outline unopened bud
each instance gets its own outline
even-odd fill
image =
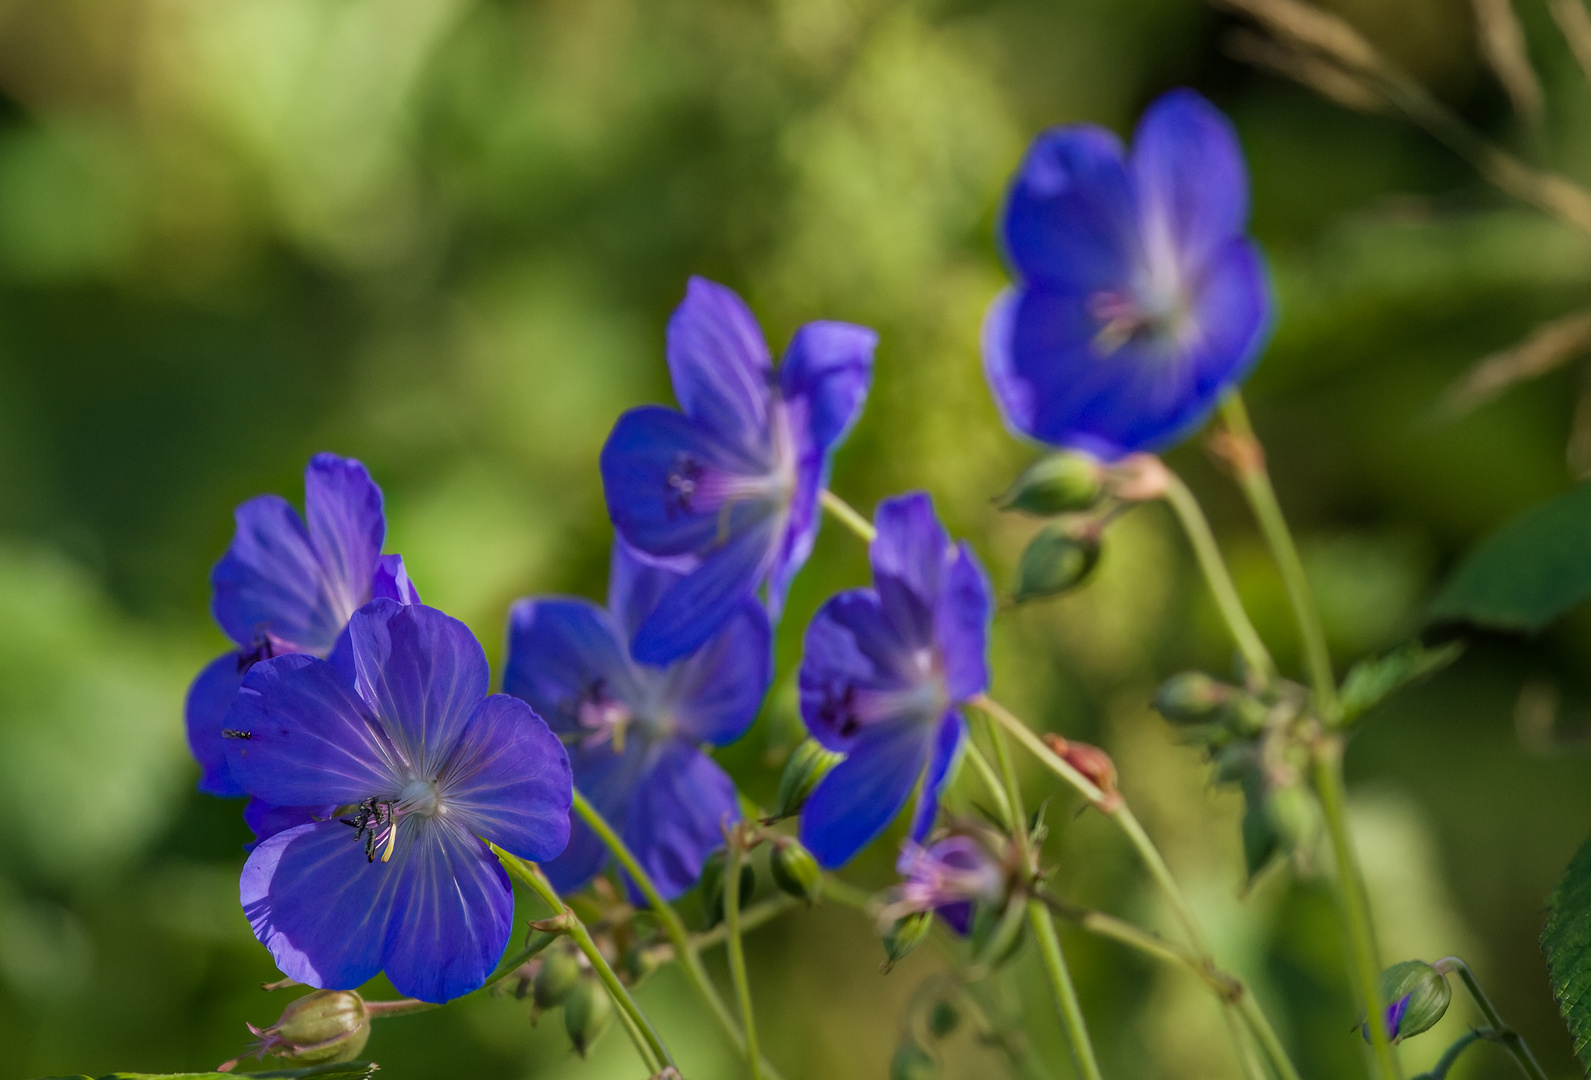
[[[582,968],[573,949],[556,946],[547,950],[541,968],[533,983],[533,1004],[538,1011],[546,1011],[559,1006],[581,975]]]
[[[935,1058],[914,1042],[905,1042],[898,1047],[891,1060],[889,1076],[890,1080],[934,1080],[940,1073],[939,1065]]]
[[[275,1024],[263,1029],[248,1025],[257,1040],[248,1052],[261,1056],[268,1053],[298,1064],[311,1065],[348,1061],[356,1058],[366,1045],[370,1034],[369,1016],[364,1002],[358,993],[351,991],[317,990],[290,1003]],[[217,1071],[231,1071],[237,1059],[219,1067]]]
[[[1270,791],[1266,802],[1266,814],[1278,840],[1286,851],[1306,857],[1314,848],[1322,827],[1320,814],[1313,797],[1302,784],[1289,784]]]
[[[722,848],[711,854],[704,863],[700,879],[701,895],[706,922],[705,929],[710,929],[723,919],[725,894],[724,875],[726,856]],[[743,903],[753,893],[755,886],[754,872],[748,861],[740,864],[739,884],[739,897]]]
[[[1442,973],[1430,964],[1420,961],[1406,961],[1394,965],[1383,972],[1379,981],[1379,996],[1385,1007],[1384,1023],[1389,1040],[1394,1044],[1430,1029],[1443,1017],[1451,1000],[1451,989]],[[1368,1041],[1368,1030],[1361,1029]]]
[[[1203,673],[1190,671],[1175,675],[1161,686],[1154,700],[1155,708],[1170,722],[1180,725],[1192,725],[1212,723],[1222,720],[1236,692],[1234,687],[1218,681]]]
[[[883,942],[887,958],[883,968],[886,972],[923,942],[932,927],[933,911],[923,911],[908,915],[895,921],[884,933]]]
[[[942,1039],[952,1034],[959,1024],[960,1015],[958,1010],[952,1002],[942,999],[935,1002],[929,1012],[927,1023],[928,1030],[936,1038]]]
[[[1061,594],[1081,584],[1093,570],[1100,556],[1100,545],[1097,537],[1088,534],[1076,535],[1065,525],[1054,525],[1041,531],[1030,541],[1021,558],[1015,602],[1020,603]]]
[[[1099,789],[1101,796],[1097,802],[1098,809],[1108,813],[1120,806],[1121,798],[1117,785],[1117,772],[1112,759],[1103,749],[1089,744],[1072,741],[1051,733],[1046,733],[1042,738],[1055,754],[1070,765]]]
[[[1098,502],[1102,492],[1104,469],[1097,459],[1082,453],[1064,452],[1045,456],[1028,467],[999,499],[1001,510],[1016,510],[1035,516],[1051,516],[1090,509]]]
[[[817,902],[820,897],[822,888],[822,871],[814,856],[797,841],[776,842],[768,867],[777,886],[788,895],[806,902],[809,906]]]
[[[843,755],[829,750],[813,739],[806,739],[792,751],[781,777],[777,798],[776,818],[787,818],[795,815],[824,776],[843,759]]]
[[[564,1020],[567,1033],[576,1051],[583,1057],[606,1029],[612,1019],[613,1005],[607,991],[594,975],[584,975],[576,981],[563,998]]]

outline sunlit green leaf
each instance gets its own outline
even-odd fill
[[[1463,643],[1453,642],[1434,648],[1426,648],[1418,642],[1411,642],[1386,655],[1361,661],[1349,670],[1341,689],[1340,700],[1343,721],[1347,723],[1357,719],[1391,694],[1411,682],[1448,666],[1463,652]]]
[[[1582,1063],[1591,1066],[1591,974],[1591,839],[1576,854],[1549,902],[1549,916],[1541,938],[1541,946],[1548,960],[1550,986],[1570,1029],[1576,1053]]]

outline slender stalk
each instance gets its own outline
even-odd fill
[[[517,969],[546,949],[556,939],[558,935],[542,932],[538,932],[525,948],[499,966],[498,972],[487,981],[481,989],[486,990],[514,975]]]
[[[533,890],[565,924],[565,930],[587,958],[621,1013],[625,1014],[632,1038],[644,1062],[653,1073],[674,1065],[673,1058],[657,1033],[597,947],[585,925],[561,899],[537,867],[492,844],[492,850],[509,874]]]
[[[761,1080],[760,1059],[750,986],[746,968],[740,924],[740,872],[745,851],[738,823],[726,830],[727,858],[724,874],[724,907],[730,972],[740,1010],[746,1045],[746,1054],[751,1080]]]
[[[968,739],[964,745],[967,760],[971,762],[996,804],[996,809],[1003,823],[1008,827],[1014,830],[1021,826],[1015,815],[1009,799],[999,778],[985,756],[972,740]]]
[[[1179,519],[1217,606],[1250,672],[1262,685],[1273,681],[1277,672],[1274,662],[1248,615],[1208,522],[1197,499],[1177,475],[1167,469],[1165,499]]]
[[[1049,909],[1035,897],[1027,902],[1027,917],[1038,941],[1042,960],[1050,983],[1055,1006],[1067,1039],[1077,1073],[1084,1080],[1103,1080],[1078,997],[1062,952]],[[1013,840],[1018,845],[1021,864],[1027,865],[1029,839],[1020,788],[1008,747],[999,729],[986,719],[984,723],[1006,791],[1010,809],[1014,819]]]
[[[1434,966],[1442,973],[1455,972],[1464,984],[1490,1026],[1492,1033],[1482,1036],[1502,1046],[1513,1056],[1525,1075],[1533,1080],[1549,1080],[1520,1034],[1505,1023],[1465,961],[1455,955],[1438,960]]]
[[[1447,1048],[1431,1070],[1415,1078],[1415,1080],[1445,1080],[1453,1066],[1466,1049],[1474,1043],[1492,1037],[1488,1029],[1468,1031]]]
[[[662,896],[653,880],[622,839],[596,808],[577,789],[574,793],[573,810],[601,840],[644,896],[674,949],[675,956],[687,978],[742,1056],[747,1055],[747,1041],[739,1026],[717,991],[699,956],[700,943],[692,938],[676,911]],[[780,1073],[764,1060],[759,1066],[766,1080],[781,1080]],[[743,920],[746,928],[756,924]]]
[[[876,531],[870,522],[841,498],[825,488],[821,493],[820,497],[823,508],[838,519],[865,542],[871,543],[876,536]]]
[[[368,1001],[365,1002],[366,1015],[373,1019],[423,1012],[441,1007],[440,1003],[433,1003],[407,998],[408,999]]]

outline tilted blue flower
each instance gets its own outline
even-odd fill
[[[304,654],[281,655],[253,665],[228,715],[226,747],[233,775],[244,790],[272,807],[336,806],[341,815],[285,828],[259,843],[244,865],[241,900],[253,929],[285,975],[318,988],[352,989],[384,970],[399,992],[430,1002],[444,1001],[476,989],[488,978],[508,939],[514,906],[509,881],[486,841],[528,860],[551,860],[562,852],[568,840],[572,777],[563,745],[526,703],[505,694],[489,695],[485,654],[465,625],[432,608],[377,598],[352,616],[338,664]]]
[[[377,596],[415,604],[419,600],[399,555],[380,555],[385,533],[382,493],[359,461],[323,452],[314,456],[305,471],[305,520],[286,500],[274,495],[259,496],[237,507],[235,538],[212,572],[212,612],[219,625],[238,646],[207,665],[191,684],[184,707],[190,749],[202,768],[199,790],[219,797],[244,794],[229,770],[222,734],[224,719],[250,666],[258,660],[291,652],[327,657],[354,611]]]
[[[825,867],[841,866],[884,829],[919,788],[909,836],[919,844],[934,822],[939,792],[965,736],[965,722],[959,707],[987,688],[986,645],[992,606],[988,581],[966,544],[952,546],[927,494],[916,493],[883,502],[874,517],[878,534],[869,549],[875,587],[839,593],[822,607],[807,630],[799,678],[801,714],[815,740],[847,757],[821,780],[801,811],[801,839]]]
[[[895,867],[904,880],[891,891],[879,917],[884,926],[909,915],[935,911],[956,933],[964,935],[969,932],[976,905],[997,903],[1006,895],[1008,882],[1005,870],[982,843],[968,834],[951,834],[926,847],[911,838],[905,841]]]
[[[769,613],[777,619],[788,583],[810,553],[820,521],[819,497],[828,477],[832,450],[853,424],[869,388],[876,334],[867,328],[839,322],[810,322],[797,331],[776,373],[756,318],[733,290],[692,277],[685,298],[669,322],[666,355],[680,411],[654,405],[635,409],[621,416],[602,451],[601,467],[608,510],[622,539],[653,557],[695,556],[700,563],[674,583],[635,632],[631,648],[638,661],[667,664],[701,647],[764,582]]]
[[[1271,322],[1272,299],[1260,252],[1245,233],[1248,210],[1247,172],[1234,131],[1224,116],[1195,92],[1180,89],[1160,97],[1141,118],[1129,159],[1115,135],[1089,124],[1054,128],[1035,139],[1011,188],[1002,221],[1003,244],[1018,281],[994,303],[986,319],[983,344],[986,376],[1007,423],[1018,432],[1048,444],[1086,451],[1107,460],[1169,446],[1193,431],[1254,364]]]
[[[719,631],[690,656],[663,668],[634,661],[627,643],[659,603],[692,568],[691,563],[666,563],[636,554],[620,540],[614,543],[607,610],[578,597],[521,599],[511,611],[504,690],[525,699],[568,743],[577,787],[618,831],[667,900],[678,896],[696,883],[707,855],[724,844],[722,825],[740,818],[734,783],[700,748],[702,744],[724,745],[739,738],[754,721],[772,676],[771,628],[765,610],[750,597],[743,598]],[[608,850],[588,827],[576,820],[568,851],[543,867],[559,890],[577,889],[608,864]]]

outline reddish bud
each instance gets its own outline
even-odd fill
[[[1046,733],[1042,738],[1054,753],[1097,787],[1101,794],[1096,803],[1097,808],[1107,813],[1116,809],[1122,802],[1117,785],[1117,771],[1112,759],[1103,749],[1089,744],[1071,741],[1058,735]]]

